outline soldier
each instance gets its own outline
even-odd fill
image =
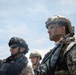
[[[35,75],[39,75],[37,73],[40,65],[40,61],[42,58],[40,53],[36,51],[34,52],[32,52],[29,57],[31,59],[32,65],[34,72]]]
[[[5,60],[3,60],[1,64],[0,65],[1,65],[0,68],[0,75],[34,75],[33,70],[28,64],[28,61],[26,56],[23,56],[28,52],[29,48],[28,50],[28,45],[26,43],[22,38],[16,37],[12,37],[9,41],[8,46],[9,44],[11,55],[12,56],[10,56]]]
[[[72,26],[70,21],[68,20],[70,19],[68,19],[63,16],[53,16],[53,17],[48,19],[45,23],[46,25],[47,30],[48,28],[49,39],[52,41],[54,41],[56,46],[47,53],[43,59],[40,66],[40,75],[76,75],[76,44],[74,36],[73,38],[74,34],[74,27]]]

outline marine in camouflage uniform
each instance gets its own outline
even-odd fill
[[[31,53],[29,57],[32,63],[32,65],[34,72],[35,75],[38,75],[38,72],[40,64],[40,60],[42,59],[41,54],[37,51],[35,51]]]
[[[11,55],[10,57],[9,55],[9,57],[5,59],[0,61],[0,75],[34,75],[33,70],[28,64],[28,60],[26,56],[24,55],[28,52],[29,48],[28,50],[28,46],[25,41],[26,40],[21,39],[23,38],[16,37],[12,37],[9,41],[8,46],[9,44]]]
[[[56,46],[55,47],[55,48],[50,50],[45,56],[41,63],[40,70],[40,75],[76,75],[76,44],[74,36],[74,27],[72,26],[70,21],[68,20],[70,19],[68,19],[63,16],[53,16],[53,17],[48,19],[45,24],[46,24],[46,28],[48,29],[49,39],[52,41],[54,41]],[[55,50],[56,48],[56,51],[60,49],[62,51],[58,54],[60,55],[56,57],[54,57],[55,52],[52,51]],[[61,44],[59,45],[63,44],[62,47],[58,45]],[[65,38],[68,34],[69,36],[66,38]],[[45,62],[46,57],[47,59]],[[53,58],[54,60],[52,63]],[[60,42],[63,41],[63,43]],[[53,69],[52,67],[53,65]],[[57,47],[58,46],[60,47]]]

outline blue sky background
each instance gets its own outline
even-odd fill
[[[55,15],[61,15],[65,16],[71,20],[72,24],[76,28],[75,24],[76,20],[76,0],[0,0],[0,59],[2,59],[8,57],[10,54],[8,44],[9,39],[14,36],[20,37],[24,39],[27,43],[29,45],[29,49],[30,49],[28,54],[27,55],[28,58],[30,52],[38,50],[36,51],[39,51],[42,55],[42,56],[53,47],[54,47],[54,42],[50,42],[49,37],[47,31],[47,29],[45,27],[45,21],[48,20],[46,19]],[[75,31],[76,33],[76,30]],[[75,35],[76,37],[76,34]]]

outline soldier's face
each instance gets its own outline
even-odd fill
[[[55,24],[52,24],[48,26],[49,39],[52,41],[57,41],[61,38],[59,36],[61,33],[61,27]]]
[[[37,65],[35,64],[39,63],[40,59],[39,59],[36,57],[32,57],[30,58],[33,65]]]
[[[11,55],[13,55],[17,53],[19,48],[20,47],[11,47],[10,49]]]

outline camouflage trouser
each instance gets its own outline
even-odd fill
[[[66,71],[62,70],[58,71],[57,72],[56,70],[55,75],[68,75],[70,74]]]

